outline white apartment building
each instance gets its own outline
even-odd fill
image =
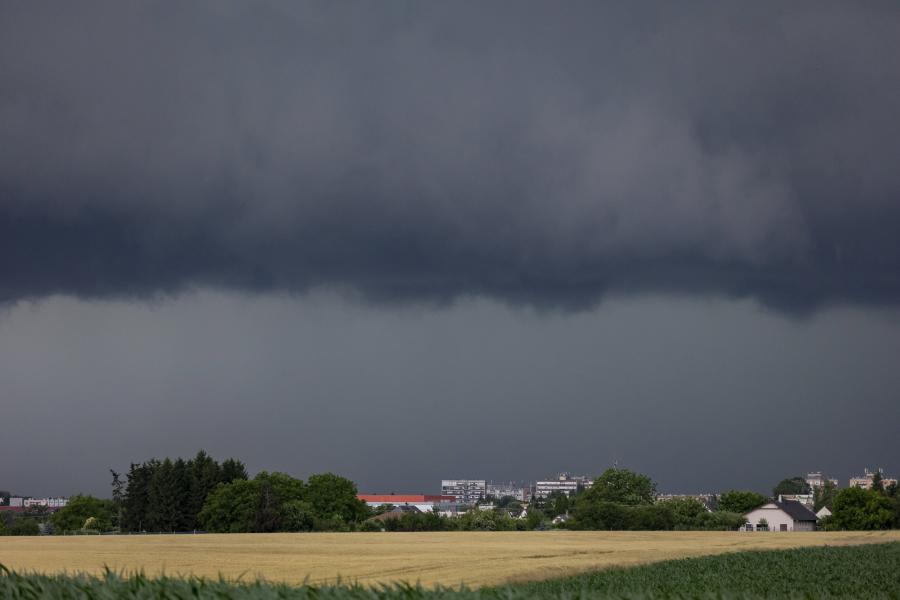
[[[821,471],[817,472],[809,472],[806,477],[805,481],[813,489],[825,487],[824,486],[826,482],[830,482],[835,488],[838,487],[838,480],[834,478],[826,478]]]
[[[589,488],[592,484],[593,480],[585,476],[573,476],[565,472],[559,474],[556,479],[552,479],[535,482],[535,488],[534,495],[536,498],[543,499],[556,492],[562,493],[568,495],[572,495],[581,489]]]
[[[486,495],[498,499],[505,497],[511,497],[521,502],[528,501],[527,494],[525,487],[511,483],[494,483],[492,482],[487,484]]]
[[[23,507],[28,508],[30,507],[41,506],[54,509],[62,508],[68,504],[68,498],[60,497],[36,498],[10,497],[9,502],[9,507]]]
[[[486,480],[464,479],[447,479],[441,481],[441,495],[455,497],[457,503],[470,504],[476,504],[487,496],[487,489]]]

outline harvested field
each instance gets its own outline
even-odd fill
[[[83,537],[42,537],[0,538],[0,562],[15,571],[48,573],[71,572],[101,573],[104,567],[127,572],[142,570],[148,575],[162,574],[253,579],[257,577],[290,583],[330,583],[341,577],[344,581],[366,583],[405,581],[412,583],[477,586],[556,577],[612,566],[626,566],[678,558],[754,549],[771,549],[900,541],[900,531],[880,532],[753,533],[737,532],[553,532],[501,532],[278,534],[167,535]]]

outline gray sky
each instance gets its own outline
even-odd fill
[[[369,491],[433,491],[441,476],[533,478],[564,469],[597,473],[614,459],[653,475],[665,489],[685,491],[741,486],[765,489],[781,477],[821,466],[844,478],[868,465],[897,470],[899,305],[900,301],[900,70],[900,7],[894,2],[602,3],[398,2],[388,3],[167,3],[4,4],[0,11],[0,404],[7,425],[0,436],[0,487],[31,494],[105,490],[106,470],[157,455],[191,454],[198,448],[301,475],[328,469],[351,476]]]
[[[740,486],[766,490],[784,476],[821,468],[843,479],[867,466],[896,467],[900,339],[898,311],[829,310],[806,320],[791,319],[747,302],[662,298],[613,298],[596,311],[543,313],[482,300],[461,301],[450,308],[372,308],[321,292],[305,298],[198,293],[159,303],[89,302],[60,298],[19,306],[0,319],[0,378],[7,424],[1,442],[4,485],[27,493],[107,492],[107,467],[126,468],[129,461],[164,455],[192,455],[201,445],[218,457],[240,456],[251,470],[279,469],[301,476],[328,469],[350,476],[369,492],[436,492],[441,477],[539,478],[561,470],[597,473],[613,462],[651,474],[663,489],[686,492]]]

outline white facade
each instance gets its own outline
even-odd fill
[[[34,507],[44,507],[58,509],[66,506],[68,502],[68,498],[60,497],[36,498],[10,497],[9,502],[9,507],[23,507],[27,508]]]
[[[810,521],[804,521],[796,520],[789,514],[775,503],[771,502],[744,514],[748,522],[744,529],[750,531],[815,531],[815,517]],[[765,525],[760,523],[765,520]]]
[[[826,478],[821,471],[817,472],[809,472],[806,478],[806,482],[812,489],[824,487],[826,482],[830,482],[835,488],[838,487],[838,480],[833,478]]]
[[[588,488],[593,484],[593,480],[585,476],[572,476],[567,473],[560,473],[556,479],[539,481],[535,482],[535,490],[534,494],[536,498],[543,499],[556,492],[573,495],[580,489]]]
[[[512,483],[498,483],[500,484],[488,483],[486,490],[486,495],[491,496],[499,500],[504,497],[511,497],[519,501],[526,501],[526,492],[524,487],[516,485]]]
[[[827,517],[832,515],[832,512],[826,507],[822,507],[816,514],[817,518],[819,519],[823,519]]]
[[[67,505],[69,499],[61,497],[57,497],[53,498],[16,498],[20,503],[16,505],[27,507],[41,506],[51,508],[61,508]],[[10,505],[13,506],[11,497],[11,501]]]
[[[441,494],[447,496],[454,496],[457,502],[467,504],[475,504],[487,496],[487,491],[486,480],[456,479],[449,479],[447,480],[442,480],[441,489]]]

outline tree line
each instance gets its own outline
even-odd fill
[[[112,499],[101,499],[81,494],[70,498],[67,506],[52,514],[46,522],[51,533],[82,533],[116,531],[124,533],[209,531],[218,532],[344,531],[356,529],[371,514],[364,502],[358,500],[356,486],[351,480],[329,473],[313,475],[304,481],[283,473],[261,472],[249,480],[245,466],[240,460],[229,458],[220,463],[201,449],[192,459],[152,459],[131,465],[125,477],[112,469]],[[36,525],[28,533],[38,534]]]
[[[750,491],[730,490],[719,495],[711,508],[693,498],[658,501],[655,483],[648,476],[625,469],[608,469],[595,480],[592,486],[571,496],[558,493],[526,504],[509,497],[495,500],[493,510],[473,509],[454,517],[418,512],[392,513],[390,505],[371,509],[358,499],[355,483],[332,473],[312,475],[305,481],[283,473],[262,471],[250,480],[243,462],[232,458],[219,463],[201,449],[192,459],[155,459],[132,464],[125,478],[112,470],[112,500],[80,495],[70,498],[68,505],[49,516],[43,507],[30,507],[25,515],[0,519],[0,535],[38,535],[42,525],[45,533],[214,531],[218,532],[343,531],[448,531],[461,530],[506,531],[557,528],[600,530],[735,530],[745,523],[743,514],[770,501],[769,497]],[[812,491],[802,477],[784,479],[773,488],[773,495],[814,493],[816,509],[827,506],[833,513],[819,524],[826,529],[877,529],[900,528],[900,494],[895,483],[885,489],[879,472],[875,477],[871,490],[852,488],[838,490],[829,483]]]
[[[209,496],[218,486],[246,480],[248,476],[244,463],[233,458],[227,459],[220,464],[202,449],[192,458],[187,460],[180,458],[152,459],[139,464],[132,463],[124,481],[118,472],[112,471],[112,499],[120,531],[125,532],[153,531],[157,532],[190,531],[202,528],[200,514]]]

